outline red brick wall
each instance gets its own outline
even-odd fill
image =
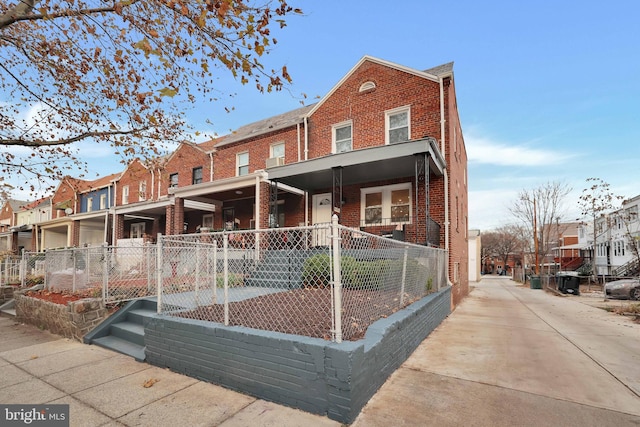
[[[411,126],[411,139],[420,139],[426,136],[440,137],[439,112],[439,86],[437,82],[431,82],[421,77],[367,61],[346,80],[314,113],[309,120],[309,158],[321,157],[332,152],[332,125],[352,119],[353,150],[385,144],[385,111],[404,106],[410,106]],[[372,81],[377,85],[374,90],[360,93],[359,89],[362,83]]]
[[[445,130],[446,143],[445,152],[449,183],[450,240],[449,251],[449,276],[453,284],[452,293],[452,306],[454,307],[469,293],[468,264],[468,193],[467,156],[457,108],[457,104],[454,86],[450,80],[446,78],[444,87],[445,91],[445,116],[447,120]],[[458,280],[453,279],[457,264]]]
[[[139,190],[140,186],[140,182],[146,182],[146,200],[151,200],[152,184],[151,172],[138,160],[136,159],[129,164],[118,181],[116,186],[115,203],[116,206],[122,206],[122,200],[123,188],[128,185],[129,191],[128,204],[136,203],[142,200]]]
[[[170,174],[178,173],[178,187],[185,187],[193,184],[193,169],[199,167],[203,168],[202,176],[203,182],[210,182],[211,161],[209,155],[201,149],[194,145],[186,143],[182,143],[170,157],[167,163],[155,179],[160,181],[160,197],[168,195],[169,181]],[[156,181],[156,193],[157,191],[158,181]]]
[[[296,125],[289,128],[243,141],[242,142],[220,147],[214,155],[214,180],[236,177],[236,158],[237,154],[249,151],[249,173],[253,173],[257,170],[262,170],[266,168],[266,161],[270,156],[270,146],[275,143],[280,142],[285,142],[285,164],[293,163],[298,161],[298,130]],[[304,135],[303,126],[300,126],[300,139],[301,149],[303,150],[303,141]]]

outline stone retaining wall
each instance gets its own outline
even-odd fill
[[[58,304],[31,297],[26,296],[20,292],[14,292],[16,315],[16,320],[42,328],[61,336],[78,340],[108,317],[108,312],[101,298],[86,298],[81,300],[69,302],[65,305]]]

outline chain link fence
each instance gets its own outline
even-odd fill
[[[44,278],[45,288],[50,290],[89,294],[96,297],[102,297],[106,303],[115,303],[148,296],[156,296],[156,245],[145,245],[143,246],[106,246],[52,250],[44,252]]]
[[[370,324],[399,310],[446,285],[446,254],[443,250],[410,244],[343,227],[336,223],[317,226],[170,236],[161,236],[158,240],[158,265],[163,266],[159,274],[158,311],[165,314],[293,334],[322,338],[339,342],[361,338]]]

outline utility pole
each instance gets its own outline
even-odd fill
[[[538,246],[537,223],[537,217],[536,200],[534,197],[533,202],[533,226],[534,240],[535,262],[535,276],[539,275],[539,250]]]

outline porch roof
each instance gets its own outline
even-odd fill
[[[420,140],[368,148],[330,155],[309,160],[267,169],[269,179],[307,191],[331,187],[333,183],[333,168],[343,167],[342,184],[346,185],[357,184],[372,181],[385,180],[411,176],[415,174],[415,154],[428,154],[429,171],[439,176],[443,175],[446,165],[434,138],[426,138]]]

